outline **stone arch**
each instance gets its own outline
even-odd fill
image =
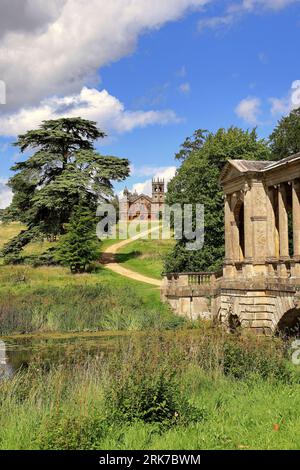
[[[285,312],[281,317],[277,324],[275,332],[278,336],[287,337],[295,336],[299,336],[300,330],[300,308],[294,307]]]
[[[231,312],[230,313],[228,317],[228,326],[229,332],[234,333],[238,331],[241,326],[241,322],[239,317],[238,315]]]

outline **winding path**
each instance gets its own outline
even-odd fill
[[[127,245],[136,240],[144,237],[152,232],[159,230],[159,227],[154,227],[138,234],[131,238],[116,243],[105,249],[102,255],[102,262],[107,268],[116,273],[127,278],[145,283],[152,285],[156,287],[161,287],[161,281],[138,273],[129,269],[122,267],[116,260],[115,254],[123,247]]]

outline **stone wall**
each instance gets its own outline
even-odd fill
[[[218,278],[210,273],[190,273],[188,274],[172,274],[164,277],[162,292],[162,299],[170,304],[175,313],[190,319],[204,318],[223,325],[229,330],[238,326],[268,335],[275,333],[279,323],[289,312],[295,312],[300,315],[300,308],[299,294],[295,287],[289,282],[282,284],[273,280],[269,282],[265,279],[259,278],[251,281],[239,279],[226,281],[223,277]],[[195,276],[199,282],[195,284]]]

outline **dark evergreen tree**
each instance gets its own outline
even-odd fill
[[[83,197],[90,210],[96,212],[97,203],[112,197],[112,180],[121,181],[129,175],[129,160],[110,156],[102,156],[94,150],[94,141],[105,136],[103,132],[97,129],[95,122],[90,121],[79,118],[62,118],[56,120],[44,121],[39,129],[29,131],[25,134],[20,136],[15,144],[23,152],[33,149],[35,153],[26,160],[15,165],[12,169],[16,174],[10,179],[9,184],[14,194],[12,204],[3,214],[3,220],[19,220],[28,226],[28,234],[38,232],[46,237],[51,238],[64,233],[66,224],[69,220],[72,209]],[[9,249],[15,250],[16,246],[21,246],[17,237],[11,241]],[[23,237],[21,242],[30,242],[30,237]]]
[[[71,273],[81,273],[85,272],[90,264],[94,261],[99,258],[100,253],[99,248],[99,241],[96,236],[96,223],[95,216],[85,204],[84,202],[80,202],[78,206],[74,207],[69,224],[66,225],[67,231],[65,235],[61,236],[54,254],[55,259],[61,264],[70,267]]]

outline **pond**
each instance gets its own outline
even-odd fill
[[[116,332],[100,332],[98,333],[45,334],[29,335],[25,335],[6,337],[0,337],[0,379],[11,377],[19,370],[27,367],[32,364],[38,364],[46,367],[64,362],[72,363],[73,362],[83,361],[91,357],[103,356],[117,349],[130,340],[130,335],[125,332],[120,333]]]

